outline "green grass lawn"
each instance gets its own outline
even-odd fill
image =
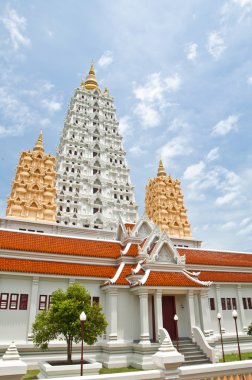
[[[102,374],[106,374],[121,373],[126,372],[143,371],[140,369],[138,369],[130,367],[125,367],[121,368],[110,368],[112,369],[106,368],[102,368],[99,373]]]
[[[228,362],[235,361],[239,361],[239,357],[238,354],[234,353],[229,354],[225,355],[225,361]],[[252,359],[252,352],[249,352],[245,353],[241,353],[242,360],[245,360]],[[222,359],[220,359],[220,362],[222,362]]]
[[[39,370],[28,370],[27,374],[24,376],[23,376],[21,380],[32,380],[37,379],[37,375],[39,372]]]

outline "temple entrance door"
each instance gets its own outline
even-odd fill
[[[168,332],[172,340],[176,340],[176,325],[174,319],[174,315],[176,314],[175,301],[175,297],[173,296],[162,296],[162,306],[163,322],[163,326]]]

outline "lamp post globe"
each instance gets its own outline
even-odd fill
[[[176,348],[178,351],[178,317],[176,313],[174,316],[174,317],[176,332]]]

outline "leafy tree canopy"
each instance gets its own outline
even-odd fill
[[[97,340],[98,336],[102,335],[105,331],[107,326],[107,322],[99,304],[95,303],[91,306],[90,296],[87,290],[79,284],[76,283],[68,287],[68,288],[64,293],[60,288],[52,293],[51,300],[52,304],[49,310],[38,313],[32,328],[33,332],[33,341],[36,346],[44,350],[48,348],[48,343],[52,340],[57,339],[62,340],[66,340],[67,344],[67,357],[69,362],[71,362],[72,350],[72,342],[77,343],[81,340],[81,332],[80,315],[83,310],[87,318],[84,326],[84,341],[90,345],[94,344]]]

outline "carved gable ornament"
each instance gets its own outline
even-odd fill
[[[184,265],[185,263],[185,256],[180,256],[176,249],[173,245],[171,241],[166,232],[163,232],[159,238],[155,243],[155,245],[151,250],[150,257],[148,261],[151,262],[158,262],[168,264],[175,264]]]

